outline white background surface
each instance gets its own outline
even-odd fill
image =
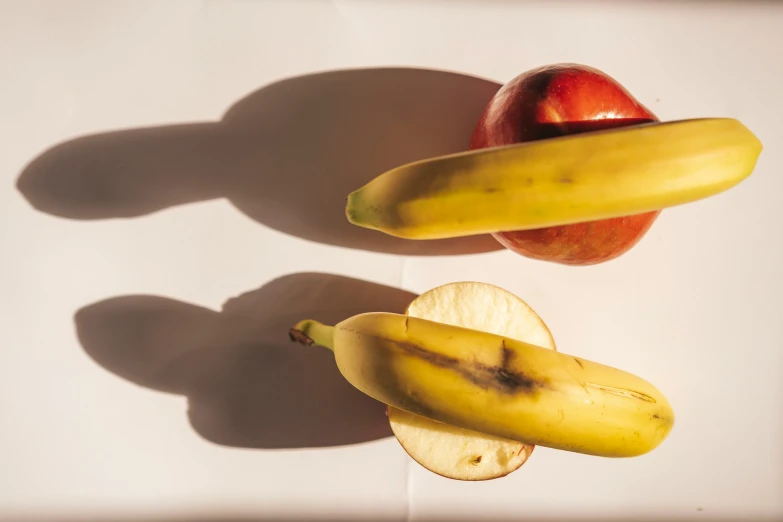
[[[783,282],[781,109],[783,6],[772,2],[318,2],[228,1],[106,2],[0,1],[0,414],[0,520],[232,520],[379,518],[383,520],[640,518],[709,520],[740,516],[745,520],[783,518]],[[534,66],[565,61],[590,64],[614,76],[663,120],[715,115],[739,118],[766,146],[753,177],[724,195],[664,212],[645,239],[630,253],[603,266],[573,268],[526,260],[507,251],[424,257],[473,245],[407,245],[343,227],[341,191],[404,161],[465,148],[473,122],[497,85]],[[415,293],[452,280],[479,280],[501,285],[529,302],[546,319],[561,350],[639,373],[668,394],[678,416],[673,432],[659,449],[638,459],[600,459],[539,448],[523,468],[505,479],[476,484],[447,481],[419,468],[386,433],[380,410],[343,384],[325,356],[288,345],[283,328],[300,313],[324,315],[397,305]],[[312,77],[317,72],[384,65],[453,71],[454,76],[424,71],[368,71]],[[158,126],[168,128],[91,138],[49,150],[76,137]],[[302,271],[335,274],[386,285],[382,288]],[[293,76],[299,80],[251,93]],[[325,448],[283,448],[287,443]],[[368,442],[327,447],[359,438]],[[346,429],[327,426],[332,417]]]

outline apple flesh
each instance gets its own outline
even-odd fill
[[[505,476],[521,467],[532,453],[535,446],[445,424],[392,407],[387,407],[388,417],[393,432],[403,448],[413,459],[425,468],[447,478],[470,481],[496,479]],[[410,316],[483,331],[554,349],[555,343],[547,326],[529,305],[509,292],[493,285],[471,282],[462,282],[440,286],[421,295],[408,306],[406,314]]]
[[[405,411],[389,407],[389,421],[395,436],[408,455],[429,471],[450,479],[469,481],[491,480],[503,477],[520,468],[528,459],[532,453],[534,446],[515,441],[492,436],[437,422]]]
[[[566,135],[659,121],[655,115],[632,96],[623,86],[603,72],[591,67],[575,64],[558,64],[534,69],[517,76],[500,89],[486,107],[475,128],[470,141],[470,150],[551,138]],[[614,259],[625,253],[638,243],[654,223],[661,211],[653,211],[635,215],[531,230],[498,232],[492,235],[507,249],[530,258],[570,265],[591,265]]]

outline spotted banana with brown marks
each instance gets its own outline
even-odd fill
[[[354,316],[332,327],[310,320],[299,322],[290,332],[292,339],[307,344],[317,344],[333,349],[339,371],[357,389],[385,404],[444,423],[525,443],[605,457],[633,457],[652,451],[666,438],[673,426],[674,415],[670,404],[661,392],[645,380],[621,370],[501,336],[398,314],[384,313],[367,313]]]
[[[395,168],[380,175],[349,195],[346,208],[347,219],[356,225],[409,239],[432,239],[540,228],[631,215],[687,203],[714,195],[733,187],[752,173],[762,149],[761,141],[739,121],[729,118],[706,118],[660,123],[651,123],[459,153],[420,161]]]

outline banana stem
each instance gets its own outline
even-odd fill
[[[334,347],[333,339],[334,327],[326,325],[314,320],[307,319],[301,321],[289,330],[289,336],[291,340],[304,345],[310,345],[314,344],[328,348],[333,351]]]

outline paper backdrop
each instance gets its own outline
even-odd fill
[[[752,521],[783,518],[783,248],[782,103],[783,5],[774,2],[640,1],[627,2],[225,1],[5,1],[0,4],[0,398],[0,520],[57,521],[422,520],[711,520],[733,516]],[[576,268],[524,259],[486,238],[425,243],[403,241],[346,224],[343,213],[345,194],[386,169],[413,160],[465,149],[476,118],[500,84],[535,66],[566,61],[592,65],[613,76],[663,120],[708,116],[738,117],[766,145],[753,176],[732,191],[664,212],[643,241],[625,256],[604,265]],[[676,411],[675,429],[656,451],[635,459],[603,459],[539,448],[520,470],[501,480],[467,484],[439,478],[411,461],[391,435],[382,407],[342,381],[329,352],[290,344],[285,330],[305,314],[328,322],[369,310],[400,311],[416,293],[459,279],[498,284],[524,298],[547,321],[560,350],[638,373],[664,391]]]

